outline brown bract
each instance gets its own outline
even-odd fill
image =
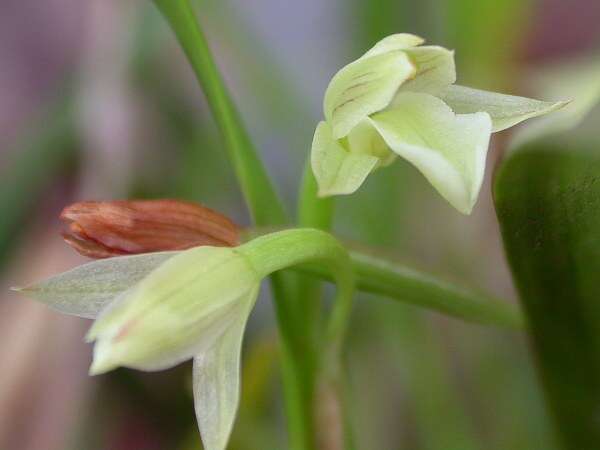
[[[226,217],[210,209],[198,204],[183,201],[163,199],[158,200],[110,201],[90,201],[74,203],[63,210],[60,217],[68,226],[63,233],[64,240],[81,254],[93,258],[103,258],[121,255],[146,253],[159,251],[182,250],[202,245],[219,246],[235,246],[239,244],[239,228]]]

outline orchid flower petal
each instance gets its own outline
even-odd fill
[[[351,154],[362,154],[377,157],[378,161],[376,168],[389,165],[398,156],[390,150],[388,146],[374,126],[370,119],[365,119],[356,126],[349,134],[347,138],[348,149]]]
[[[563,107],[570,102],[563,101],[555,102],[548,102],[522,97],[497,93],[456,85],[452,85],[439,93],[439,97],[452,108],[455,113],[473,113],[482,111],[488,113],[492,120],[492,131],[497,132],[511,127],[525,120],[547,114]]]
[[[322,121],[317,127],[313,141],[311,155],[311,164],[319,189],[319,196],[349,194],[357,190],[372,170],[377,166],[379,159],[375,156],[364,153],[352,153],[343,146],[340,142],[333,139],[332,131],[330,125]]]
[[[456,70],[454,58],[454,52],[445,48],[438,46],[422,46],[404,50],[416,67],[417,71],[414,77],[402,84],[400,88],[400,92],[420,92],[435,95],[456,81]]]
[[[332,79],[326,91],[324,99],[324,111],[326,119],[331,125],[334,139],[339,139],[344,137],[360,122],[371,114],[381,110],[389,105],[400,86],[415,74],[415,68],[406,53],[399,51],[394,51],[356,60],[341,69]]]
[[[246,259],[233,248],[198,247],[182,252],[165,262],[130,290],[123,294],[123,298],[101,314],[88,334],[88,340],[96,340],[92,373],[100,373],[122,366],[146,370],[159,370],[169,368],[207,349],[237,317],[237,307],[259,283],[260,279],[256,272]]]
[[[386,37],[377,42],[374,46],[361,57],[361,59],[393,51],[405,49],[418,46],[426,42],[422,37],[407,33],[398,33]]]
[[[216,341],[209,347],[194,358],[193,377],[193,390],[196,415],[205,450],[225,450],[232,430],[238,408],[240,393],[240,371],[242,342],[248,316],[254,304],[258,291],[258,286],[249,293],[247,301],[239,305],[239,311],[237,317]]]
[[[442,101],[428,94],[414,93],[403,93],[397,97],[395,108],[372,116],[373,124],[393,151],[416,166],[445,199],[459,211],[465,214],[470,213],[477,199],[483,179],[487,152],[491,131],[491,119],[487,113],[464,114],[456,114]]]

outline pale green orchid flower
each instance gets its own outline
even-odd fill
[[[342,68],[331,80],[324,97],[324,120],[318,124],[313,141],[311,153],[312,168],[318,183],[320,196],[350,194],[357,190],[372,171],[393,161],[396,156],[401,156],[413,164],[451,205],[464,214],[469,214],[477,200],[484,176],[485,164],[491,133],[503,130],[527,119],[549,113],[564,106],[567,102],[547,102],[484,91],[456,85],[456,74],[453,51],[437,46],[424,46],[422,38],[409,34],[396,34],[383,39],[357,60]]]
[[[26,288],[15,289],[63,313],[96,319],[87,336],[88,341],[95,341],[91,374],[100,374],[121,366],[150,371],[166,369],[193,358],[193,386],[196,415],[205,450],[225,450],[232,430],[239,402],[241,348],[246,323],[257,298],[261,280],[271,273],[289,266],[316,259],[328,266],[338,283],[338,300],[343,316],[338,312],[332,325],[331,348],[339,344],[341,329],[338,322],[346,322],[354,286],[353,275],[346,250],[329,234],[314,229],[293,229],[264,235],[237,247],[220,247],[202,246],[179,252],[164,252],[108,258],[83,265]]]

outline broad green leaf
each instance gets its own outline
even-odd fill
[[[428,94],[404,93],[396,98],[394,108],[372,116],[373,124],[393,151],[410,162],[421,171],[428,180],[449,203],[462,213],[469,215],[476,201],[482,184],[491,129],[491,119],[487,113],[464,114],[454,114],[450,108],[440,100]]]
[[[410,58],[417,70],[416,75],[402,85],[399,91],[408,92],[421,92],[436,95],[443,89],[452,84],[456,81],[456,69],[454,59],[454,52],[439,46],[424,46],[406,49],[405,52]]]
[[[178,254],[157,268],[130,290],[123,294],[123,298],[101,314],[88,334],[88,340],[97,340],[94,352],[93,373],[100,373],[122,366],[148,370],[162,370],[190,358],[209,347],[237,316],[237,306],[261,280],[244,257],[232,248],[197,247]]]
[[[487,112],[492,120],[492,131],[497,132],[511,127],[525,120],[547,114],[563,107],[569,103],[564,101],[554,102],[548,102],[522,97],[496,93],[452,84],[440,93],[439,97],[452,108],[453,112],[462,114],[480,112]]]
[[[426,41],[422,38],[413,34],[403,33],[398,33],[385,37],[378,42],[368,51],[360,59],[394,51],[419,46]]]
[[[403,83],[415,74],[415,68],[407,55],[401,51],[395,51],[357,60],[341,69],[332,79],[326,91],[324,99],[324,111],[326,119],[331,125],[334,139],[339,139],[344,137],[360,122],[372,113],[382,110],[389,105],[398,89]]]
[[[140,281],[153,270],[172,257],[178,252],[162,252],[156,253],[109,258],[88,263],[30,286],[13,289],[60,312],[85,318],[94,318],[114,299],[122,293]]]
[[[600,428],[597,423],[600,400],[600,155],[598,144],[579,144],[575,135],[570,134],[530,143],[509,154],[497,171],[494,184],[495,203],[506,253],[526,316],[544,388],[566,450],[600,449]]]
[[[317,127],[313,141],[311,153],[311,166],[319,187],[319,196],[349,194],[357,190],[369,174],[378,164],[380,158],[366,153],[350,153],[340,142],[333,139],[331,127],[325,122],[321,122]]]
[[[233,427],[238,407],[240,395],[240,367],[243,336],[250,311],[254,304],[258,291],[257,287],[249,294],[246,302],[239,305],[239,312],[237,317],[216,341],[208,348],[194,358],[193,381],[194,402],[197,420],[205,450],[225,450]]]

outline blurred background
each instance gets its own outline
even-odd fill
[[[191,377],[188,365],[151,375],[123,369],[94,379],[87,376],[92,348],[82,342],[89,321],[62,316],[8,291],[10,285],[22,285],[86,262],[62,242],[57,215],[66,204],[85,199],[176,197],[199,201],[247,225],[249,219],[206,102],[175,40],[148,0],[0,0],[0,377],[0,449],[5,450],[201,450],[191,399]],[[200,19],[248,127],[291,212],[295,208],[297,188],[316,123],[320,119],[322,95],[332,75],[382,37],[395,32],[413,32],[456,51],[460,85],[532,96],[532,73],[552,64],[567,67],[573,59],[597,57],[600,46],[600,2],[593,0],[307,0],[295,3],[272,0],[197,0]],[[359,450],[555,450],[554,438],[525,340],[520,334],[472,325],[365,294],[357,299],[346,356],[353,401],[352,418]],[[503,256],[489,187],[491,171],[474,214],[465,218],[449,207],[412,167],[400,161],[374,175],[354,197],[339,199],[335,230],[342,236],[383,249],[397,259],[515,302],[515,296]],[[235,450],[284,450],[286,446],[275,323],[267,291],[252,316],[245,343],[242,405],[230,449]],[[495,136],[488,162],[491,170],[500,156],[507,132]]]

